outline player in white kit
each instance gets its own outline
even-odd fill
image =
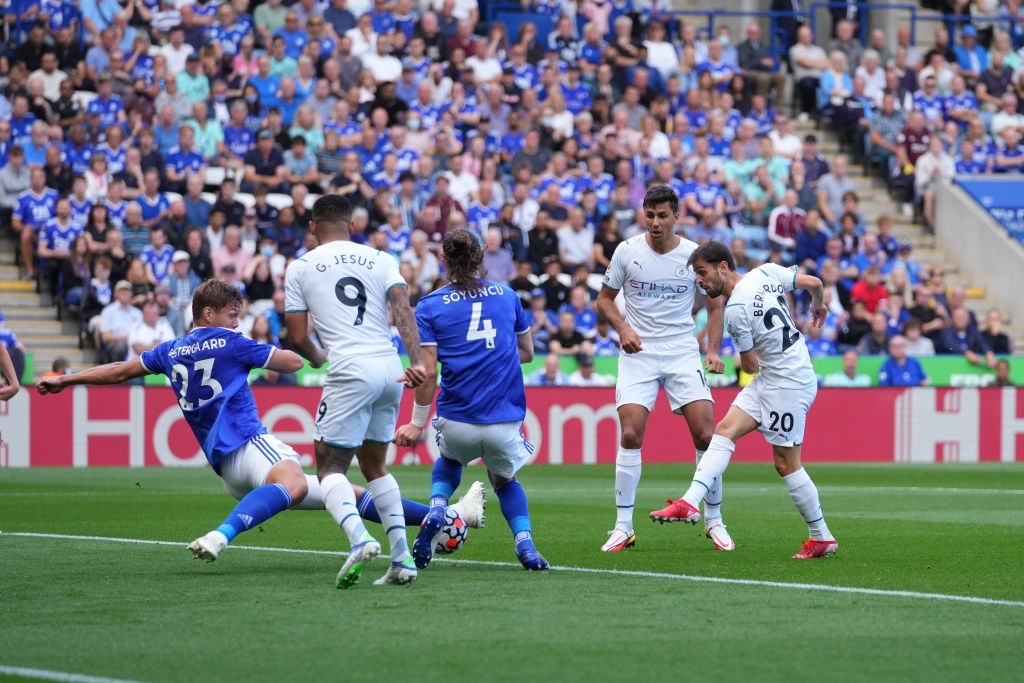
[[[811,325],[822,327],[827,313],[822,282],[816,277],[774,264],[764,264],[742,277],[736,272],[734,260],[727,247],[719,242],[708,242],[697,249],[689,258],[699,283],[709,297],[726,299],[725,322],[739,352],[742,369],[755,377],[738,395],[724,419],[717,425],[711,444],[697,468],[691,485],[683,497],[674,503],[675,515],[683,521],[694,523],[700,519],[698,504],[725,470],[739,438],[757,429],[772,446],[775,468],[787,485],[792,500],[808,525],[810,537],[793,558],[806,559],[834,555],[839,547],[823,519],[817,488],[801,465],[801,452],[807,413],[816,397],[817,381],[804,340],[791,316],[786,294],[799,288],[811,292]]]
[[[317,470],[325,506],[349,537],[351,552],[338,574],[338,588],[346,588],[357,583],[365,565],[379,554],[382,546],[370,535],[360,520],[352,487],[346,475],[353,456],[359,450],[359,464],[386,531],[391,549],[391,567],[375,584],[407,584],[416,579],[417,572],[409,551],[399,485],[386,468],[386,452],[394,432],[403,385],[414,389],[427,377],[420,359],[419,338],[404,279],[400,276],[397,261],[389,254],[349,241],[350,204],[338,195],[325,195],[315,202],[309,227],[321,244],[287,266],[285,287],[287,329],[294,348],[316,368],[328,363],[327,376],[315,423],[314,435]],[[388,320],[388,304],[409,357],[410,367],[405,372],[391,338]],[[326,350],[315,346],[309,335],[307,312]]]
[[[711,439],[714,421],[711,395],[703,371],[692,313],[697,288],[695,274],[686,262],[697,245],[673,233],[678,217],[678,195],[665,185],[649,189],[643,202],[647,231],[627,240],[616,247],[597,299],[597,310],[619,334],[621,347],[615,398],[622,433],[616,457],[615,493],[617,521],[601,551],[618,552],[635,545],[633,511],[641,470],[641,448],[648,418],[662,382],[672,410],[686,418],[699,461]],[[732,550],[735,546],[721,519],[721,480],[705,500],[706,532],[719,550]],[[722,310],[720,302],[708,300],[708,330],[707,367],[710,372],[722,373],[723,365],[718,355],[722,336]],[[625,318],[619,311],[614,299],[621,290],[625,300]]]

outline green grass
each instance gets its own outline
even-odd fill
[[[332,586],[346,543],[325,512],[291,511],[242,536],[213,564],[194,563],[183,546],[220,522],[233,504],[209,470],[0,470],[0,665],[139,681],[327,681],[365,679],[431,681],[1020,681],[1024,635],[1024,504],[1024,468],[1018,465],[866,466],[810,465],[830,527],[841,543],[838,558],[803,562],[791,560],[807,531],[770,465],[732,465],[726,475],[724,516],[739,547],[732,553],[715,552],[699,527],[649,524],[645,513],[681,492],[693,471],[689,466],[646,466],[637,504],[637,547],[612,556],[597,552],[614,520],[610,466],[533,467],[520,476],[530,498],[537,544],[556,568],[544,574],[522,572],[512,553],[511,537],[493,494],[489,494],[488,526],[471,532],[465,549],[450,558],[438,558],[410,588],[372,586],[386,564],[372,563],[359,586],[343,592]],[[422,499],[430,486],[426,468],[395,468],[406,496]],[[74,539],[19,534],[62,534]],[[484,471],[472,467],[465,482]]]

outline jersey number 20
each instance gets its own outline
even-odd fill
[[[483,339],[486,343],[486,348],[491,349],[495,348],[495,338],[498,332],[494,328],[490,319],[481,319],[482,313],[482,302],[474,302],[472,305],[471,318],[466,337],[467,341],[473,341]]]

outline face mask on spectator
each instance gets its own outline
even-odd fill
[[[273,256],[274,252],[274,247],[269,245],[260,248],[260,252],[264,257],[269,258]]]
[[[414,131],[419,130],[421,126],[421,121],[418,119],[410,119],[408,122],[408,128]]]
[[[728,35],[722,34],[724,35],[720,35],[718,39],[721,45],[726,46],[730,45],[730,38]]]

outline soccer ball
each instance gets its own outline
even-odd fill
[[[433,538],[435,552],[442,554],[452,554],[461,548],[466,541],[468,530],[466,523],[458,511],[451,507],[447,507],[445,514],[445,522],[441,529]]]

